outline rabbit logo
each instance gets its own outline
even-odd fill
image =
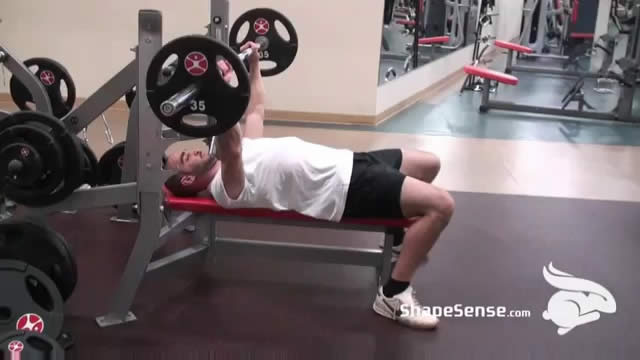
[[[559,327],[557,331],[558,335],[564,335],[578,326],[593,322],[600,319],[600,312],[605,313],[612,314],[616,312],[616,301],[610,292],[602,286],[592,281],[575,277],[575,276],[554,268],[552,262],[549,265],[543,268],[543,276],[548,283],[560,290],[549,299],[546,310],[542,314],[543,319],[550,320]]]

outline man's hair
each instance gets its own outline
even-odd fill
[[[180,197],[195,197],[202,189],[198,185],[193,183],[196,177],[192,177],[184,175],[175,174],[167,179],[165,183],[166,188],[174,195]],[[186,178],[192,178],[188,180]]]

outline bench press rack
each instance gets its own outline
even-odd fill
[[[182,260],[190,259],[207,265],[216,254],[252,254],[317,262],[368,266],[376,268],[376,284],[390,276],[392,264],[392,245],[399,229],[411,224],[411,220],[404,220],[346,219],[339,223],[317,220],[285,212],[276,212],[251,209],[245,211],[251,214],[218,208],[212,216],[184,206],[191,201],[203,202],[203,199],[177,199],[166,194],[163,188],[164,182],[174,173],[163,169],[162,158],[168,146],[177,141],[189,139],[164,128],[151,110],[146,96],[136,96],[130,109],[122,184],[77,190],[63,202],[44,208],[27,208],[27,214],[43,217],[50,213],[72,209],[77,210],[118,205],[138,204],[139,229],[135,244],[106,314],[95,319],[100,328],[136,320],[131,310],[137,291],[146,274],[159,269],[168,269],[170,265],[187,262]],[[70,132],[78,133],[135,85],[139,94],[146,94],[146,81],[147,69],[152,59],[162,46],[162,14],[154,10],[140,10],[138,46],[135,59],[77,108],[62,119]],[[217,220],[351,230],[384,233],[384,248],[354,248],[219,238],[216,231]],[[151,262],[152,254],[165,244],[169,236],[191,224],[196,224],[193,245],[166,257]],[[219,40],[228,41],[229,0],[211,0],[211,21],[208,34]]]

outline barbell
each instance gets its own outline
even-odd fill
[[[207,138],[221,134],[233,127],[242,117],[247,109],[251,93],[249,75],[244,62],[252,53],[253,49],[248,49],[238,54],[231,46],[237,48],[248,41],[256,42],[259,46],[260,61],[276,63],[274,68],[260,70],[262,74],[268,76],[279,74],[290,66],[297,53],[298,41],[297,35],[290,21],[280,13],[271,9],[262,8],[252,10],[240,16],[230,31],[230,46],[205,36],[195,35],[180,37],[164,45],[153,58],[147,72],[147,96],[151,109],[161,122],[181,134],[196,138]],[[224,59],[235,75],[235,81],[228,83],[218,68],[217,62]],[[249,30],[244,39],[238,40],[239,30],[245,22],[250,22]],[[170,77],[165,77],[164,64],[169,63],[178,64]],[[289,35],[287,40],[276,29],[276,22],[283,24]],[[194,120],[193,114],[206,115],[206,119]],[[177,59],[168,61],[176,55]]]
[[[174,115],[179,111],[192,102],[199,92],[201,87],[198,83],[191,83],[189,86],[175,94],[170,98],[162,102],[160,106],[160,112],[165,116],[169,117]],[[238,58],[243,62],[245,62],[247,58],[253,54],[253,48],[248,48],[238,54]],[[258,44],[261,48],[265,47],[267,41],[266,38],[260,38]],[[197,53],[194,56],[201,58]]]

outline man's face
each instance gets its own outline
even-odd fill
[[[176,170],[184,174],[188,174],[199,175],[209,170],[215,159],[205,152],[198,150],[194,150],[192,151],[180,151],[170,154],[167,159],[167,168]]]

